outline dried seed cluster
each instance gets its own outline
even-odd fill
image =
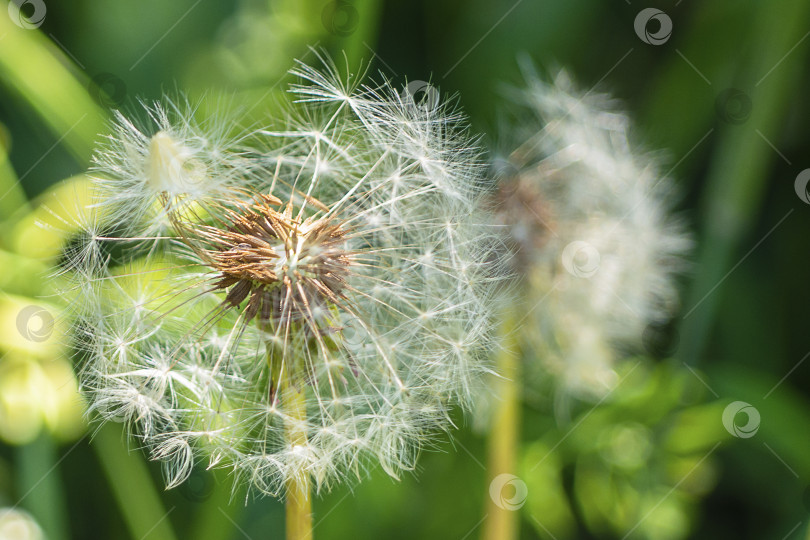
[[[248,322],[258,316],[260,323],[277,325],[285,320],[313,317],[316,311],[340,305],[352,260],[345,238],[346,231],[330,219],[294,218],[291,200],[282,213],[276,209],[282,202],[272,195],[259,194],[254,204],[242,205],[238,211],[226,211],[226,228],[203,226],[191,232],[210,244],[210,248],[201,251],[202,258],[207,259],[211,267],[220,273],[214,284],[214,290],[228,290],[224,303],[237,308],[248,298],[244,321]]]

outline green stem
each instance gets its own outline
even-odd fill
[[[310,480],[307,474],[294,476],[287,484],[286,505],[286,540],[312,540],[312,518]],[[290,377],[283,377],[281,381],[281,395],[287,414],[295,421],[306,421],[306,406],[304,389],[296,386],[294,381],[290,381]],[[292,445],[307,445],[307,432],[301,426],[293,422],[286,428],[288,440]]]
[[[92,446],[96,451],[97,456],[107,478],[131,536],[135,540],[176,540],[168,515],[172,510],[166,511],[155,488],[147,468],[141,456],[136,453],[130,453],[126,450],[124,437],[120,428],[107,424],[99,430],[93,440]]]
[[[503,317],[499,330],[499,349],[495,358],[497,373],[503,378],[498,380],[495,392],[497,403],[493,417],[488,442],[488,470],[490,486],[494,478],[501,474],[515,474],[517,467],[517,449],[519,441],[520,407],[520,384],[521,374],[519,345],[516,334],[516,323],[513,311],[509,310]],[[510,540],[518,537],[518,512],[501,507],[490,495],[487,488],[487,516],[484,526],[482,539],[487,540]]]
[[[299,446],[305,447],[308,443],[308,435],[306,427],[307,413],[304,377],[297,365],[294,357],[283,359],[283,355],[275,344],[266,342],[268,373],[268,382],[273,390],[272,395],[278,393],[285,413],[291,420],[285,428],[287,441],[292,447]],[[287,481],[285,502],[286,536],[287,540],[313,540],[312,528],[311,482],[308,473],[303,471]],[[273,329],[268,325],[262,329],[272,335]]]

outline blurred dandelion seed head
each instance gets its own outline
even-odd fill
[[[517,277],[523,276],[528,272],[535,252],[541,249],[549,240],[552,228],[552,217],[548,202],[544,201],[537,186],[526,178],[519,175],[510,175],[498,183],[493,202],[498,211],[495,217],[497,225],[505,228],[507,240],[514,255],[512,261]]]
[[[13,507],[11,508],[0,508],[0,538],[11,540],[44,540],[46,537],[41,527],[31,515],[22,510]]]
[[[525,278],[533,321],[526,327],[541,330],[528,337],[549,369],[560,376],[566,389],[580,395],[601,395],[615,384],[614,360],[620,350],[639,346],[644,329],[651,323],[664,323],[678,305],[675,278],[685,268],[684,257],[691,244],[681,224],[670,216],[672,189],[669,179],[660,175],[653,159],[632,149],[628,139],[629,121],[605,96],[580,93],[564,71],[551,83],[544,82],[530,67],[526,69],[527,87],[512,91],[518,110],[510,150],[506,152],[497,197],[499,223],[506,226],[507,238],[515,250],[516,272]]]
[[[446,104],[431,109],[411,106],[388,82],[372,87],[339,76],[336,66],[325,59],[320,70],[300,63],[292,73],[301,81],[290,88],[295,102],[263,129],[228,138],[221,121],[194,120],[187,103],[148,105],[151,124],[141,128],[119,115],[115,132],[96,156],[95,219],[87,231],[88,245],[72,253],[75,288],[65,293],[77,298],[77,339],[87,358],[82,380],[93,410],[106,420],[124,421],[155,458],[164,462],[168,486],[175,486],[189,476],[196,458],[208,459],[208,467],[229,467],[240,482],[266,494],[281,495],[288,480],[311,476],[319,490],[350,476],[359,479],[370,460],[394,476],[413,467],[418,450],[431,444],[433,433],[449,428],[448,409],[454,402],[469,403],[475,378],[486,370],[491,279],[489,249],[495,243],[479,204],[482,169],[477,146],[467,137],[462,117]],[[282,395],[288,386],[302,394],[298,404]]]

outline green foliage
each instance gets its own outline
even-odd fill
[[[579,527],[600,535],[621,535],[633,528],[643,538],[686,538],[695,511],[701,498],[713,489],[717,475],[716,458],[704,459],[719,443],[731,438],[718,421],[725,404],[717,402],[706,403],[692,385],[693,377],[687,369],[674,363],[651,365],[643,360],[629,362],[619,385],[601,405],[587,405],[567,422],[559,424],[524,446],[522,475],[528,486],[527,510],[541,538],[572,537]]]

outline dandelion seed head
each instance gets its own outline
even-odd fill
[[[228,139],[209,122],[192,120],[183,106],[149,105],[153,130],[137,129],[124,117],[97,158],[95,207],[113,232],[99,238],[100,248],[117,252],[103,261],[83,261],[89,269],[76,277],[77,289],[90,292],[77,316],[82,321],[81,346],[87,357],[82,379],[94,410],[104,419],[124,421],[155,459],[165,462],[167,483],[172,487],[187,477],[195,459],[232,470],[237,481],[265,494],[282,495],[289,480],[310,477],[324,490],[378,462],[392,477],[412,469],[420,449],[430,446],[435,433],[450,428],[449,406],[470,403],[476,379],[485,371],[489,329],[491,231],[480,207],[482,170],[476,145],[466,134],[461,117],[445,104],[429,110],[406,104],[388,81],[373,87],[339,77],[332,62],[322,58],[322,69],[299,64],[293,72],[301,81],[290,88],[294,103],[260,129]]]
[[[515,272],[525,277],[531,311],[530,327],[541,331],[530,337],[547,369],[559,375],[564,390],[583,396],[602,395],[616,382],[615,361],[620,352],[639,347],[645,326],[667,320],[678,306],[676,276],[685,269],[685,255],[692,244],[681,223],[671,216],[672,181],[659,173],[656,160],[632,148],[629,139],[629,120],[606,97],[580,93],[565,72],[548,84],[527,67],[527,87],[513,92],[521,118],[513,131],[517,139],[503,161],[501,180],[495,198],[498,222],[504,229],[514,254]]]

